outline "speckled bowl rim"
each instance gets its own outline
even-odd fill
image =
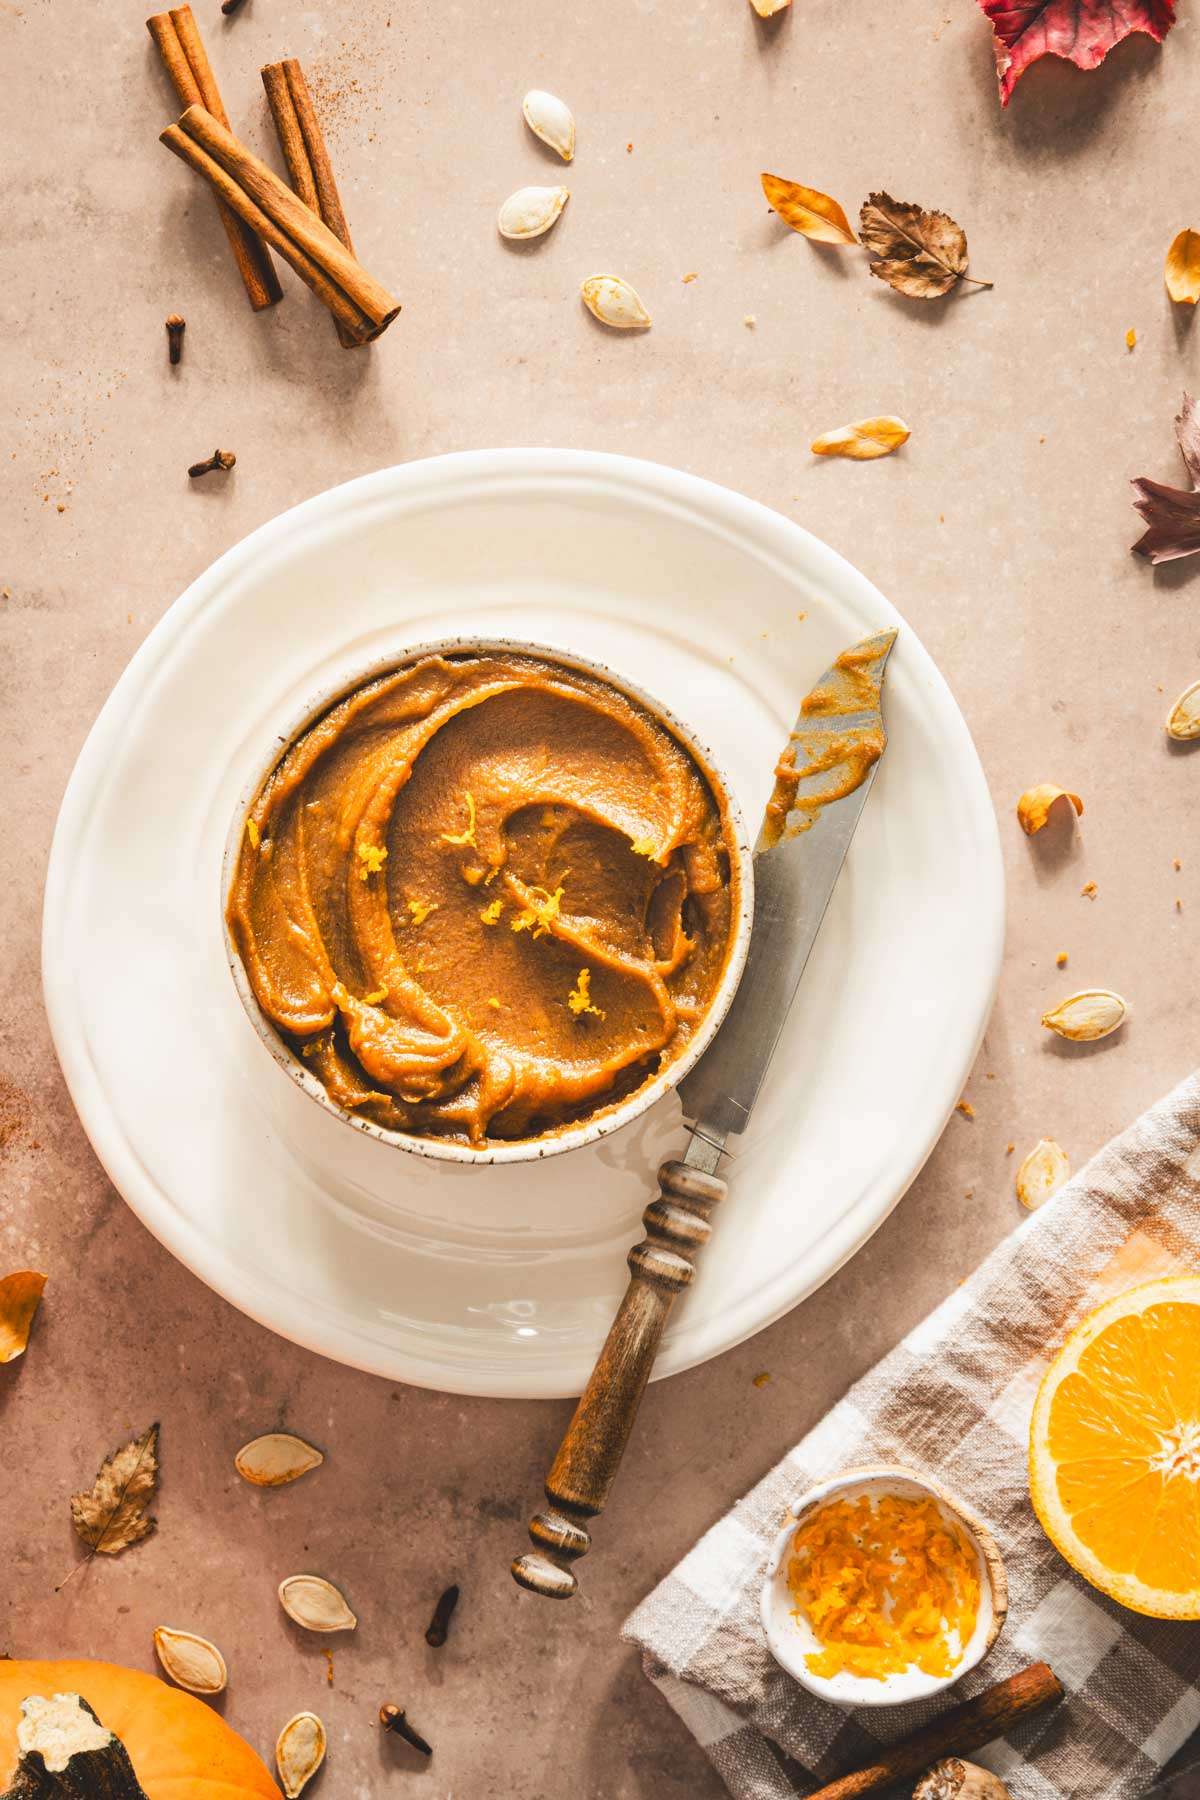
[[[863,1706],[911,1706],[943,1693],[986,1659],[1003,1629],[1008,1613],[1008,1584],[1004,1563],[991,1529],[974,1510],[936,1478],[904,1465],[879,1463],[852,1466],[813,1485],[788,1506],[788,1520],[776,1536],[760,1588],[760,1617],[768,1650],[778,1666],[817,1698],[850,1710]],[[846,1489],[871,1481],[907,1483],[918,1486],[937,1499],[962,1525],[980,1558],[988,1584],[991,1608],[988,1628],[976,1650],[963,1657],[949,1676],[939,1678],[920,1693],[898,1698],[885,1681],[878,1684],[878,1693],[867,1690],[846,1696],[832,1693],[828,1681],[811,1676],[799,1655],[791,1660],[776,1641],[771,1616],[771,1596],[800,1518]]]
[[[709,1046],[731,1003],[745,966],[753,916],[753,859],[743,814],[727,775],[708,747],[663,702],[603,663],[531,641],[501,637],[470,636],[443,638],[395,648],[320,689],[272,740],[271,746],[239,793],[222,857],[219,904],[226,960],[246,1016],[274,1062],[301,1091],[339,1121],[384,1144],[435,1160],[481,1166],[536,1161],[597,1142],[631,1123],[677,1085]],[[226,908],[249,809],[273,770],[304,731],[348,694],[368,681],[432,655],[464,656],[496,653],[525,655],[595,677],[636,702],[670,732],[697,762],[727,817],[740,880],[738,916],[721,981],[701,1025],[681,1055],[611,1111],[552,1136],[495,1144],[479,1151],[461,1143],[390,1130],[335,1103],[324,1086],[292,1052],[260,1008],[228,926]]]

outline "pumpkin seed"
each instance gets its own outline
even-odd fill
[[[281,1486],[295,1480],[324,1461],[322,1453],[296,1436],[284,1433],[274,1433],[261,1436],[244,1445],[235,1457],[235,1468],[248,1483],[263,1487]]]
[[[570,195],[570,190],[564,186],[545,187],[529,186],[516,191],[501,206],[498,217],[498,228],[501,235],[510,240],[524,240],[536,238],[549,231],[559,217]]]
[[[537,137],[553,149],[568,163],[573,159],[575,144],[575,123],[569,108],[557,97],[543,90],[534,89],[525,94],[522,108],[525,121]]]
[[[1169,736],[1180,741],[1189,741],[1200,737],[1200,681],[1196,681],[1184,690],[1175,703],[1166,722],[1166,730]]]
[[[304,1712],[294,1716],[282,1729],[277,1740],[275,1752],[277,1767],[287,1800],[295,1800],[324,1761],[327,1743],[325,1729],[319,1717],[311,1712]]]
[[[635,290],[623,278],[613,275],[594,275],[585,279],[581,285],[581,293],[584,302],[596,318],[606,325],[618,329],[646,328],[652,324],[650,315]]]
[[[1129,1010],[1123,998],[1109,990],[1085,990],[1070,996],[1042,1016],[1041,1024],[1067,1040],[1088,1042],[1107,1037],[1121,1026]]]
[[[333,1584],[322,1578],[311,1574],[302,1574],[286,1578],[279,1586],[278,1595],[284,1610],[293,1621],[304,1628],[315,1631],[353,1630],[358,1622],[341,1593]]]
[[[153,1634],[156,1654],[165,1672],[176,1685],[194,1694],[214,1695],[223,1691],[228,1683],[227,1667],[221,1654],[214,1644],[195,1634],[159,1626]]]
[[[1070,1174],[1069,1161],[1064,1151],[1054,1140],[1041,1139],[1023,1160],[1016,1173],[1016,1193],[1021,1204],[1030,1210],[1035,1210],[1066,1182]]]

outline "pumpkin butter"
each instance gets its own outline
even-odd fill
[[[356,687],[290,746],[250,807],[228,902],[228,926],[261,1009],[339,1105],[391,1129],[474,1144],[547,1135],[617,1105],[682,1053],[717,994],[735,932],[741,896],[731,820],[703,769],[658,717],[604,680],[537,656],[501,652],[427,657]]]

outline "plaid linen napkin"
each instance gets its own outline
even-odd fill
[[[705,1536],[632,1614],[622,1634],[641,1647],[645,1671],[696,1737],[737,1800],[789,1800],[873,1759],[879,1744],[905,1736],[941,1711],[1035,1660],[1047,1660],[1067,1690],[1067,1699],[971,1758],[995,1770],[1019,1800],[1122,1800],[1142,1794],[1200,1723],[1200,1623],[1158,1621],[1126,1610],[1083,1583],[1045,1538],[1029,1503],[1026,1474],[1027,1435],[1034,1397],[1049,1355],[1078,1320],[1109,1294],[1164,1274],[1200,1270],[1200,1080],[1197,1073],[1109,1145],[989,1256],[979,1269],[872,1371]],[[808,1693],[774,1663],[765,1646],[758,1609],[761,1572],[790,1502],[818,1481],[856,1463],[897,1461],[940,1478],[991,1524],[1007,1566],[1010,1592],[1009,1620],[985,1663],[941,1697],[907,1706],[846,1711]]]

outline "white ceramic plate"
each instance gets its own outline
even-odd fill
[[[138,1216],[188,1267],[246,1313],[309,1348],[389,1377],[462,1393],[533,1397],[579,1393],[625,1283],[625,1260],[659,1160],[686,1142],[673,1093],[612,1138],[541,1164],[472,1168],[434,1163],[357,1134],[310,1103],[265,1054],[241,1008],[222,954],[220,867],[231,811],[267,737],[296,716],[306,697],[392,649],[450,634],[524,637],[598,660],[650,691],[709,742],[754,820],[799,701],[838,650],[864,633],[899,623],[884,704],[891,742],[750,1128],[729,1167],[730,1190],[694,1288],[674,1313],[656,1373],[684,1370],[755,1333],[819,1285],[876,1230],[921,1167],[961,1092],[993,998],[1002,944],[1003,890],[996,821],[964,720],[929,657],[880,593],[842,559],[791,522],[736,494],[658,465],[582,452],[513,450],[454,455],[386,470],[319,496],[273,521],[222,557],[169,611],[122,676],[84,746],[62,805],[47,876],[42,967],[51,1029],[72,1097],[105,1169]]]

